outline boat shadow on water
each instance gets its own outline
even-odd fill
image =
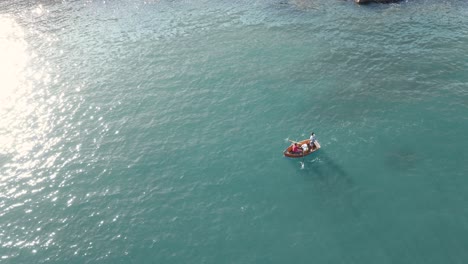
[[[328,155],[327,152],[322,149],[310,157],[304,159],[304,165],[302,169],[303,172],[308,175],[315,176],[313,177],[307,177],[313,180],[317,180],[321,183],[325,185],[333,185],[340,184],[353,185],[353,181],[349,174],[345,171],[343,167],[333,160],[333,158]]]
[[[310,186],[315,194],[319,195],[321,203],[324,205],[324,208],[335,208],[331,211],[337,210],[341,210],[340,212],[358,219],[362,216],[362,212],[359,206],[360,200],[360,189],[354,182],[350,174],[325,151],[322,149],[309,158],[305,160],[305,166],[300,172],[305,180],[312,183]],[[328,212],[333,215],[338,214],[335,212]]]

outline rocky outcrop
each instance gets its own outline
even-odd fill
[[[389,3],[398,2],[401,0],[353,0],[357,3],[360,4],[377,3]]]

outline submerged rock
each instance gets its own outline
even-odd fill
[[[421,156],[415,151],[408,148],[405,147],[401,148],[394,149],[387,153],[385,158],[385,162],[387,166],[393,170],[406,171],[415,168],[419,164],[421,160]]]
[[[399,0],[354,0],[356,4],[357,3],[360,4],[377,3],[392,3],[401,1]]]

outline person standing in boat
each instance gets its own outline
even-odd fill
[[[315,145],[316,139],[315,134],[313,131],[310,136],[310,144],[309,142],[310,148],[311,150],[315,148],[316,148]]]

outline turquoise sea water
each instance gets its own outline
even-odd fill
[[[0,1],[0,263],[412,263],[468,263],[468,222],[468,3],[464,1],[413,0],[397,4],[359,6],[347,0],[179,1],[9,1]],[[306,138],[312,130],[316,133],[323,149],[305,158],[302,170],[300,160],[281,156],[289,141]]]

